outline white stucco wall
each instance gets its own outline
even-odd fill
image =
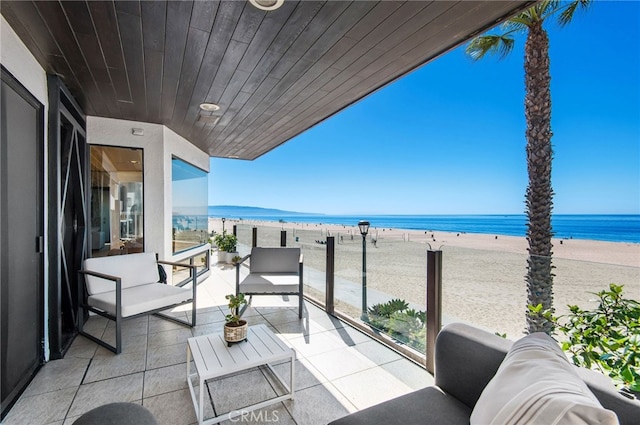
[[[7,22],[0,14],[0,61],[5,68],[26,87],[28,91],[42,103],[45,107],[45,117],[48,109],[47,80],[45,71],[39,64]]]
[[[86,121],[87,141],[90,144],[120,147],[141,148],[143,152],[143,158],[144,172],[143,176],[144,206],[144,235],[145,251],[157,252],[160,258],[167,259],[164,248],[165,236],[161,225],[156,221],[161,220],[162,213],[165,209],[165,205],[163,189],[165,178],[163,164],[163,125],[147,123],[113,119],[88,116]],[[140,128],[144,130],[144,136],[132,135],[132,128]]]
[[[48,137],[48,101],[47,78],[46,73],[7,22],[4,17],[0,15],[0,63],[44,106],[43,148],[44,154],[44,205],[48,205],[48,163],[48,153],[46,148]],[[49,262],[48,243],[45,243],[44,256],[44,274],[43,278],[44,290],[44,353],[45,361],[49,361],[50,353],[49,349],[48,302]],[[49,224],[45,213],[44,222],[44,236],[48,235]]]
[[[89,144],[104,145],[120,147],[142,148],[144,165],[144,227],[145,251],[157,252],[161,259],[175,261],[190,256],[194,251],[182,252],[177,256],[172,255],[171,239],[172,229],[172,196],[171,163],[172,156],[176,156],[208,172],[209,168],[209,156],[182,137],[162,125],[89,116],[87,120],[87,140]],[[132,135],[132,128],[143,129],[144,136]],[[202,251],[202,246],[195,251]]]

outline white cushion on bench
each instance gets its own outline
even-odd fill
[[[127,288],[159,281],[159,277],[155,253],[151,252],[103,257],[89,258],[85,260],[83,269],[104,274],[120,277],[123,290]],[[93,295],[116,290],[115,282],[90,275],[85,275],[87,292],[89,295]]]
[[[240,283],[240,292],[251,294],[256,292],[264,294],[290,292],[295,293],[299,293],[299,275],[296,273],[251,273]]]
[[[147,283],[149,284],[135,286],[122,290],[122,317],[127,317],[175,304],[190,300],[193,295],[192,287],[186,288],[173,286],[160,283]],[[110,291],[88,296],[88,304],[94,307],[115,315],[115,291]]]

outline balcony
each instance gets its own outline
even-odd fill
[[[427,251],[432,249],[442,252],[440,300],[441,323],[465,322],[513,340],[523,337],[526,326],[525,314],[527,299],[525,277],[528,257],[526,239],[521,237],[376,228],[371,228],[366,238],[366,254],[367,309],[399,299],[408,303],[408,308],[420,312],[427,310]],[[358,323],[362,314],[362,238],[356,226],[307,223],[276,223],[227,220],[228,230],[234,225],[238,236],[240,255],[246,255],[254,242],[254,233],[257,246],[278,246],[283,242],[292,247],[300,247],[305,257],[305,294],[324,304],[326,296],[328,237],[334,238],[333,299],[336,311]],[[608,288],[611,283],[623,285],[626,297],[637,300],[640,295],[640,246],[636,244],[553,238],[554,307],[557,315],[567,315],[569,304],[591,309],[597,306],[594,293]],[[420,334],[416,360],[424,364],[424,336]],[[406,338],[396,333],[390,342],[399,343],[398,350],[411,345]],[[214,230],[221,231],[219,223],[214,221]]]
[[[80,336],[76,338],[64,359],[52,361],[44,365],[1,424],[71,424],[76,418],[92,408],[115,401],[128,401],[142,404],[152,412],[160,424],[175,425],[197,423],[186,380],[186,342],[189,337],[222,331],[226,309],[225,295],[235,290],[235,271],[231,266],[213,265],[211,275],[198,286],[198,325],[191,330],[154,317],[137,319],[124,323],[123,333],[125,337],[122,355],[115,355]],[[243,423],[264,423],[268,421],[282,423],[323,424],[347,414],[432,384],[434,378],[423,368],[306,301],[303,321],[297,319],[297,299],[284,300],[280,297],[254,297],[252,305],[243,316],[253,325],[265,323],[288,345],[296,349],[295,381],[296,389],[295,399],[275,404],[253,414],[251,422],[246,419]],[[253,369],[208,384],[209,393],[218,414],[244,407],[275,395],[272,378],[266,370]],[[85,326],[112,336],[114,329],[101,317],[92,317]],[[288,380],[288,364],[281,364],[275,369]],[[205,412],[205,418],[213,416],[211,405]],[[185,315],[184,311],[174,311],[175,315]]]

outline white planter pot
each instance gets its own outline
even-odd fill
[[[227,253],[223,251],[219,250],[218,249],[217,256],[217,262],[219,263],[223,263],[227,262],[226,257],[227,259]]]
[[[226,255],[226,263],[232,263],[233,256],[234,257],[240,255],[237,253],[239,252],[227,252]]]

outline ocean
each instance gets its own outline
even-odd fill
[[[338,224],[345,225],[357,225],[359,220],[369,220],[371,228],[390,228],[414,230],[460,232],[517,236],[526,236],[526,218],[525,214],[511,215],[355,215],[334,215],[295,213],[283,211],[243,207],[221,207],[209,206],[209,217],[289,222]],[[555,238],[597,240],[603,241],[640,243],[640,215],[571,215],[560,214],[552,216],[552,225]]]

